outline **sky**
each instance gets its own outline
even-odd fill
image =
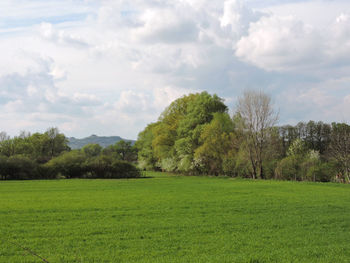
[[[186,94],[204,91],[217,95],[224,99],[232,115],[238,97],[246,90],[262,90],[272,97],[275,110],[279,112],[279,125],[294,124],[300,121],[350,122],[350,0],[138,0],[0,0],[0,129],[13,136],[22,131],[43,132],[50,127],[58,127],[66,136],[85,137],[94,134],[104,136],[117,135],[129,139],[136,139],[138,134],[148,124],[156,121],[163,110],[174,100]]]

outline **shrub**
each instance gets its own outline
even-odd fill
[[[297,160],[291,156],[288,156],[280,161],[277,166],[275,170],[275,175],[276,179],[291,180],[297,180],[299,177],[297,164]]]
[[[59,174],[61,174],[67,178],[81,178],[85,174],[85,170],[83,165],[84,161],[85,163],[86,157],[81,151],[77,150],[72,150],[74,151],[67,152],[51,160],[47,163],[45,168],[57,176]]]
[[[112,167],[111,178],[137,178],[141,176],[140,170],[136,168],[133,164],[123,161],[122,161],[117,160],[112,163]]]
[[[310,180],[320,182],[330,182],[332,179],[337,173],[335,168],[333,164],[331,163],[321,163],[319,164],[314,166],[309,169],[307,173],[307,176]]]
[[[25,156],[21,155],[16,155],[12,156],[7,159],[3,173],[5,174],[6,179],[13,180],[35,179],[36,178],[36,174],[35,174],[37,166],[37,164],[32,160]]]
[[[112,159],[110,156],[102,155],[100,156],[95,156],[97,157],[87,159],[84,164],[85,172],[85,177],[90,178],[109,178],[108,174],[110,174],[112,169],[111,170],[112,164]]]
[[[133,178],[140,177],[140,171],[133,165],[125,161],[116,160],[109,156],[102,155],[94,158],[91,158],[85,161],[84,165],[85,177],[90,178]]]

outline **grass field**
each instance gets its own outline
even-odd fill
[[[174,176],[157,173],[149,173],[154,178],[127,180],[65,180],[43,181],[6,181],[0,183],[0,262],[44,262],[23,249],[27,248],[51,262],[350,262],[350,185],[241,180],[220,178]]]

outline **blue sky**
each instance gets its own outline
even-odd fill
[[[280,113],[280,124],[294,124],[299,121],[320,120],[327,122],[336,121],[350,122],[350,2],[340,0],[301,0],[297,1],[279,0],[223,0],[219,1],[201,0],[118,0],[59,0],[44,1],[38,0],[2,0],[0,4],[0,46],[1,50],[0,71],[0,109],[1,129],[14,136],[22,130],[40,132],[51,126],[57,127],[68,136],[84,137],[91,134],[106,135],[119,135],[133,140],[148,123],[156,121],[161,112],[175,99],[192,92],[208,91],[223,97],[233,113],[237,98],[244,89],[261,89],[273,97],[275,107]]]

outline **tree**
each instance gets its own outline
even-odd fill
[[[302,140],[298,138],[298,139],[294,140],[290,146],[287,152],[287,157],[286,157],[280,161],[276,169],[276,176],[282,179],[295,180],[301,180],[306,172],[302,170],[303,164],[307,157],[308,151],[307,153],[307,148],[305,144]]]
[[[139,135],[136,145],[139,150],[139,165],[143,168],[156,168],[169,171],[179,171],[189,173],[194,173],[198,171],[194,159],[195,150],[201,145],[201,134],[206,124],[210,123],[214,114],[218,112],[223,113],[227,112],[227,107],[223,102],[223,100],[216,95],[211,95],[206,92],[203,92],[181,97],[170,104],[160,116],[158,122],[148,125]]]
[[[153,140],[155,136],[153,131],[155,127],[160,123],[158,122],[156,123],[152,123],[148,125],[147,126],[143,131],[138,134],[138,138],[135,144],[135,146],[138,150],[138,164],[140,168],[145,169],[156,169],[156,163],[157,161],[155,155],[154,157],[154,152],[152,144]]]
[[[200,141],[202,145],[195,150],[195,159],[196,163],[203,167],[203,173],[218,175],[223,172],[223,163],[227,155],[234,147],[235,140],[233,131],[234,129],[233,123],[230,117],[227,113],[215,113],[213,119],[210,123],[205,125],[201,134]]]
[[[50,159],[57,156],[63,152],[69,150],[68,144],[67,146],[68,141],[64,134],[60,133],[58,129],[59,128],[49,128],[44,134],[46,137],[46,148]]]
[[[82,150],[87,157],[95,157],[99,155],[100,155],[101,151],[102,151],[102,147],[98,144],[89,144],[85,145],[82,149]]]
[[[174,146],[177,160],[179,164],[178,169],[180,171],[188,173],[197,173],[198,169],[197,164],[194,159],[194,155],[195,151],[201,144],[200,138],[204,128],[207,124],[211,122],[215,113],[223,113],[227,112],[227,106],[224,104],[222,99],[215,94],[211,95],[206,92],[197,93],[187,105],[186,113],[179,123],[177,130],[177,137]]]
[[[253,178],[257,178],[259,176],[263,179],[265,178],[263,169],[264,153],[265,147],[268,142],[268,135],[271,129],[276,123],[278,119],[278,114],[275,113],[272,106],[271,97],[261,91],[245,91],[242,97],[238,98],[237,108],[237,112],[243,119],[248,149],[253,172]]]
[[[10,135],[9,137],[6,132],[2,131],[0,133],[0,142],[2,142],[10,139]]]
[[[329,147],[329,154],[338,164],[340,169],[340,173],[344,176],[347,182],[350,182],[350,126],[344,123],[332,123],[331,141]]]
[[[133,146],[132,145],[130,141],[126,141],[122,140],[118,142],[114,145],[114,147],[116,152],[120,158],[119,159],[123,161],[132,162],[136,161],[137,157],[137,149]]]

